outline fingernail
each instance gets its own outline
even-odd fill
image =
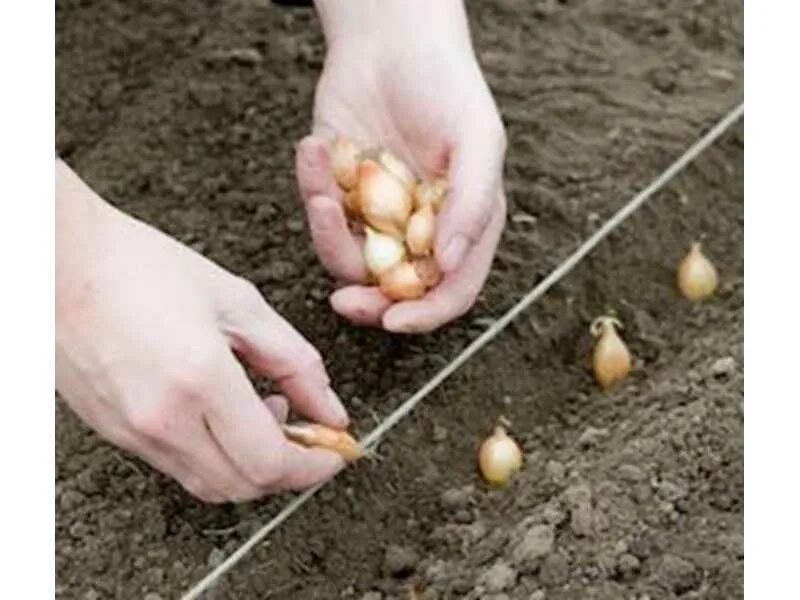
[[[446,271],[452,271],[459,267],[465,257],[469,247],[469,241],[463,234],[457,234],[452,238],[439,258],[442,269]]]
[[[347,426],[349,422],[349,418],[347,413],[337,394],[330,388],[328,388],[326,393],[328,408],[334,420],[343,427]]]

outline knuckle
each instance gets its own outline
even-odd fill
[[[163,403],[153,403],[155,404],[138,406],[128,414],[128,419],[131,429],[138,434],[149,439],[162,440],[168,438],[171,427],[171,417],[170,412]]]
[[[168,397],[177,402],[187,397],[192,398],[204,395],[210,387],[214,384],[221,362],[226,358],[219,349],[210,346],[204,349],[198,349],[185,357],[180,364],[169,377]]]
[[[234,299],[241,311],[250,315],[259,313],[263,307],[264,301],[258,289],[253,283],[241,277],[237,279],[234,291]]]

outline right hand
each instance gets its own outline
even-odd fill
[[[338,428],[347,427],[349,417],[331,388],[322,360],[312,345],[265,302],[255,287],[158,231],[126,215],[101,200],[62,162],[57,167],[56,386],[62,397],[86,423],[111,442],[134,453],[177,480],[196,497],[212,502],[249,500],[283,489],[303,489],[331,477],[344,465],[339,455],[322,449],[308,449],[287,441],[278,423],[286,418],[289,406],[310,419]],[[233,351],[257,371],[279,384],[284,395],[258,397]]]

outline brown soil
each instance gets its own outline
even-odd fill
[[[742,596],[743,424],[743,303],[742,126],[738,125],[595,251],[581,266],[423,403],[382,445],[379,458],[346,471],[230,573],[208,598],[409,598],[443,598],[734,598]],[[311,10],[273,8],[264,1],[64,0],[57,2],[57,150],[103,196],[247,278],[320,349],[361,433],[367,431],[560,261],[626,199],[646,184],[742,95],[742,7],[738,1],[522,0],[469,3],[476,46],[508,127],[507,187],[510,205],[508,226],[487,287],[472,313],[434,335],[404,338],[349,326],[334,315],[325,301],[333,285],[314,257],[295,194],[292,144],[307,132],[313,91],[324,53],[317,21]],[[239,506],[204,507],[145,465],[99,440],[58,402],[57,452],[57,596],[61,598],[172,598],[184,591],[283,505],[285,497]],[[602,394],[590,379],[588,325],[595,315],[616,310],[637,360],[633,377],[617,390]],[[475,448],[500,415],[508,417],[527,454],[525,470],[509,490],[489,491],[475,475]],[[701,234],[722,275],[721,290],[710,303],[694,307],[675,295],[673,271],[691,241]]]

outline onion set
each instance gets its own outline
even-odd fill
[[[685,297],[694,302],[699,302],[709,298],[714,292],[718,284],[718,276],[715,267],[703,253],[700,242],[694,242],[691,247],[689,252],[680,263],[677,278],[679,290]]]
[[[312,448],[316,447],[334,451],[343,457],[346,461],[351,462],[356,460],[364,454],[363,450],[356,440],[345,431],[333,429],[316,423],[296,423],[282,425],[283,432],[289,439],[304,446]]]
[[[614,317],[602,316],[594,320],[590,328],[592,335],[597,339],[593,354],[593,369],[596,380],[602,388],[607,389],[627,377],[631,368],[631,358],[629,350],[618,334],[617,329],[622,327],[621,323]]]
[[[340,136],[333,142],[331,163],[335,180],[344,193],[343,203],[348,217],[365,228],[366,238],[363,249],[366,266],[384,295],[394,301],[412,300],[420,298],[440,281],[441,273],[433,253],[436,228],[436,216],[444,201],[447,191],[447,181],[441,177],[428,181],[418,181],[407,165],[387,149],[362,150],[353,140]]]
[[[486,481],[494,486],[503,487],[507,485],[515,473],[520,470],[523,460],[522,451],[516,442],[509,436],[504,428],[498,425],[492,434],[480,445],[478,458],[480,472]]]

